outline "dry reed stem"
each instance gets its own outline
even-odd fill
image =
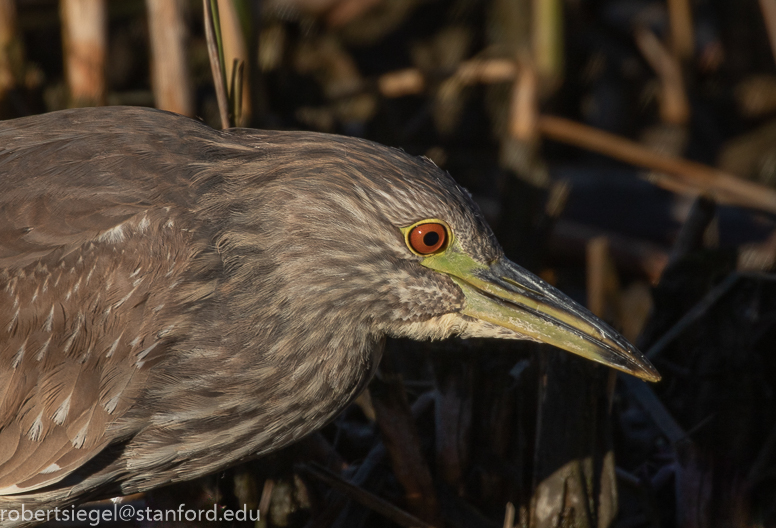
[[[471,452],[473,400],[471,396],[474,391],[472,368],[467,363],[460,368],[449,369],[445,368],[436,369],[436,398],[434,410],[436,457],[436,477],[446,483],[450,488],[460,494],[464,493],[464,482]]]
[[[534,141],[537,137],[537,129],[536,125],[539,113],[537,96],[538,86],[538,76],[536,70],[528,61],[524,61],[517,80],[513,85],[512,98],[510,106],[509,134],[517,140],[529,142]]]
[[[421,71],[415,68],[409,68],[382,75],[377,79],[378,89],[383,96],[393,98],[417,94],[423,92],[426,85],[424,77]]]
[[[563,10],[563,0],[533,0],[532,7],[533,18],[532,31],[532,54],[537,74],[543,88],[542,93],[547,94],[559,86],[564,72],[564,65]]]
[[[664,351],[666,347],[682,334],[689,326],[697,321],[707,313],[709,309],[715,305],[738,281],[742,276],[735,272],[730,274],[721,282],[713,288],[687,312],[682,317],[679,321],[661,336],[650,348],[646,353],[647,357],[653,361]]]
[[[683,59],[688,59],[692,57],[694,50],[694,32],[690,0],[668,0],[668,6],[671,36],[672,50],[676,57]]]
[[[683,429],[673,417],[668,410],[655,393],[649,384],[641,380],[629,375],[621,374],[619,378],[638,402],[665,436],[671,444],[675,444],[685,441],[689,441],[686,433]]]
[[[704,246],[704,235],[715,218],[716,212],[716,203],[712,200],[702,195],[696,198],[676,238],[673,248],[669,257],[669,265],[674,264],[691,253],[700,249]]]
[[[651,284],[657,284],[668,262],[669,256],[666,250],[650,242],[629,237],[610,231],[606,231],[566,220],[558,220],[554,227],[550,244],[551,252],[576,258],[585,254],[588,242],[593,238],[604,236],[608,239],[610,253],[618,269],[627,269],[633,272],[643,274]]]
[[[678,59],[667,50],[650,29],[638,29],[635,33],[635,40],[642,54],[661,80],[660,113],[661,119],[668,124],[684,125],[688,122],[690,115],[690,107],[686,92],[680,63]]]
[[[17,16],[15,0],[0,0],[0,100],[4,97],[6,92],[14,87],[17,82],[16,76],[14,71],[13,56],[13,48],[18,39],[17,24]]]
[[[188,38],[187,30],[183,18],[183,0],[146,0],[149,24],[152,60],[152,82],[156,107],[165,110],[192,117],[194,116],[194,101],[186,51]]]
[[[505,516],[503,524],[503,528],[515,528],[515,507],[511,502],[507,502],[505,510]]]
[[[276,482],[272,479],[268,479],[264,482],[259,504],[259,511],[266,516],[269,510],[272,492]]]
[[[776,265],[776,229],[764,241],[745,244],[739,247],[736,268],[739,271],[759,271],[766,272],[772,270]]]
[[[441,515],[431,472],[423,455],[417,430],[400,376],[389,370],[388,364],[384,362],[381,367],[383,375],[382,384],[373,379],[369,388],[376,414],[377,423],[389,454],[394,475],[404,489],[408,510],[430,524],[441,526]]]
[[[659,186],[691,195],[708,194],[718,202],[776,213],[776,191],[754,182],[742,180],[722,171],[700,163],[663,155],[650,151],[637,143],[610,133],[560,117],[544,115],[539,118],[538,125],[540,132],[548,138],[570,144],[609,156],[634,165],[666,173],[661,177],[653,178]]]
[[[599,236],[590,240],[587,245],[587,304],[590,311],[597,316],[603,318],[610,314],[617,314],[616,297],[619,292],[619,286],[618,281],[610,253],[608,237]],[[619,321],[613,321],[617,327]]]
[[[387,501],[351,483],[325,468],[312,464],[303,466],[308,473],[362,505],[388,518],[400,526],[411,528],[434,528],[434,525],[429,524],[417,518]]]
[[[249,61],[246,40],[234,4],[233,0],[218,0],[218,4],[225,61],[226,79],[233,79],[234,58],[246,65]],[[234,122],[235,126],[243,126],[250,121],[251,110],[250,103],[250,97],[242,97],[240,123]],[[245,69],[242,78],[242,94],[250,93],[247,69]],[[231,87],[233,91],[238,87]]]
[[[224,77],[222,73],[222,68],[221,61],[216,41],[216,33],[210,0],[203,0],[204,21],[207,43],[208,53],[210,58],[211,70],[213,76],[220,118],[223,130],[230,127],[228,107],[228,100]]]
[[[69,89],[71,106],[93,106],[105,104],[106,95],[105,67],[107,52],[107,8],[104,0],[61,0],[60,9],[64,47],[66,77]]]
[[[457,77],[462,85],[471,85],[481,83],[511,82],[518,76],[518,67],[514,60],[506,59],[472,59],[461,63],[451,77]],[[427,85],[424,73],[418,68],[409,68],[381,75],[377,81],[378,89],[383,96],[392,98],[418,94],[423,92]]]

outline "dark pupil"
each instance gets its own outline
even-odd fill
[[[425,234],[423,238],[423,241],[425,245],[429,246],[433,246],[438,243],[438,242],[440,238],[439,234],[435,232],[430,232],[426,234]]]

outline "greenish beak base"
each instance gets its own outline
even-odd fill
[[[461,313],[477,319],[512,330],[531,339],[546,343],[652,382],[659,381],[661,376],[645,356],[614,330],[579,304],[526,270],[503,257],[489,266],[474,261],[454,239],[445,251],[425,258],[421,263],[428,268],[447,274],[462,290],[465,296],[465,305]]]

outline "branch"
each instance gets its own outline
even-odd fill
[[[655,184],[673,191],[693,195],[707,193],[718,202],[776,213],[776,191],[764,186],[753,182],[742,180],[722,171],[703,164],[653,152],[635,142],[601,130],[563,118],[547,115],[539,117],[538,130],[548,138],[604,154],[627,163],[665,173],[656,175],[650,178]]]

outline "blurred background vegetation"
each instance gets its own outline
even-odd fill
[[[665,379],[653,387],[540,345],[463,341],[423,344],[392,340],[378,375],[360,400],[320,433],[283,452],[207,478],[123,500],[159,508],[218,504],[232,508],[262,509],[260,526],[639,527],[776,527],[776,117],[776,0],[217,0],[227,85],[243,87],[240,108],[231,107],[231,123],[258,128],[315,130],[363,137],[431,158],[472,192],[510,257],[583,302],[650,355]],[[203,4],[197,0],[0,0],[0,119],[90,105],[144,105],[175,111],[222,128],[203,23]],[[242,61],[243,77],[233,82],[232,68]]]

